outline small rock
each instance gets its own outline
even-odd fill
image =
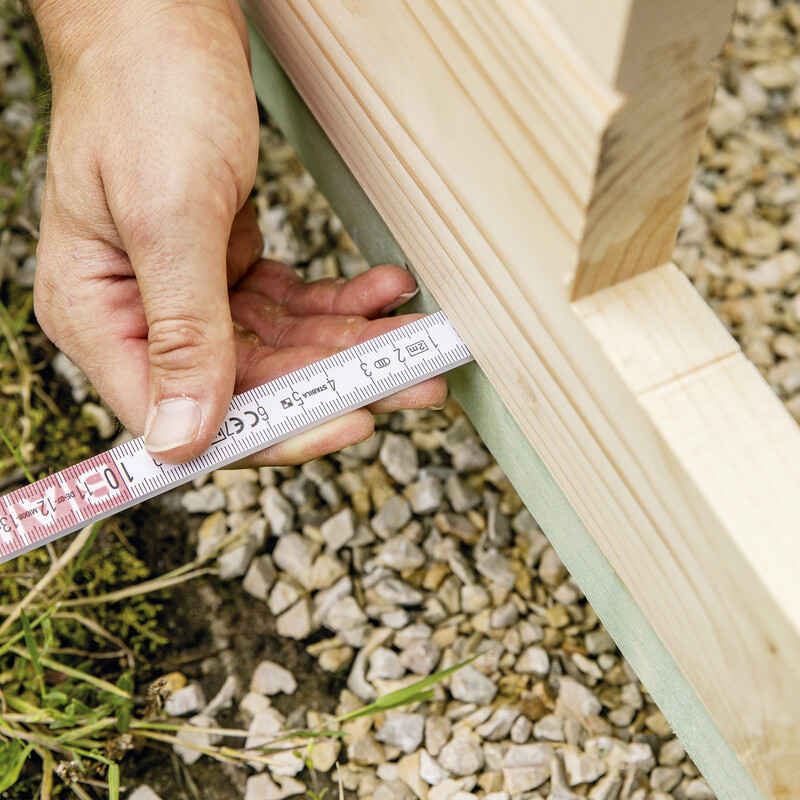
[[[228,545],[218,557],[217,561],[218,567],[218,575],[221,580],[226,581],[245,575],[255,553],[260,545],[257,536],[247,534]]]
[[[412,513],[408,503],[401,495],[393,495],[370,520],[371,527],[381,538],[388,538],[399,531],[412,520]]]
[[[449,741],[442,749],[438,757],[438,762],[442,768],[457,777],[461,777],[477,773],[484,764],[483,752],[479,743],[474,738],[460,737]]]
[[[439,646],[428,640],[418,639],[413,641],[404,648],[399,657],[400,663],[414,674],[421,676],[431,675],[438,662],[441,654]]]
[[[212,735],[198,728],[215,727],[215,720],[199,715],[189,720],[189,724],[184,726],[177,732],[173,749],[186,765],[191,766],[202,756],[202,748],[210,748],[214,742]]]
[[[584,640],[587,652],[592,655],[599,655],[603,653],[611,653],[616,652],[616,646],[612,638],[604,628],[587,633]]]
[[[389,475],[398,483],[405,486],[411,483],[418,471],[418,462],[417,451],[408,437],[388,433],[384,438],[379,455],[380,460]]]
[[[463,702],[472,703],[483,706],[491,704],[497,692],[498,688],[492,680],[481,673],[474,666],[468,665],[454,673],[450,679],[450,692],[454,698]]]
[[[412,713],[397,713],[388,718],[375,735],[377,741],[400,748],[402,752],[407,754],[416,751],[422,742],[425,721],[422,714]]]
[[[202,688],[198,683],[191,683],[172,693],[167,699],[164,706],[165,712],[171,716],[182,716],[201,710],[205,704],[206,700]]]
[[[379,597],[389,602],[402,606],[413,606],[421,604],[424,599],[424,595],[409,584],[397,578],[389,578],[378,583],[375,587],[375,591]]]
[[[428,800],[454,800],[455,796],[460,792],[469,791],[474,787],[477,779],[473,776],[468,776],[460,779],[449,778],[436,785],[431,787],[428,793]]]
[[[519,617],[519,613],[517,608],[514,603],[508,602],[494,609],[491,613],[490,623],[493,630],[509,628],[515,625]]]
[[[271,613],[275,616],[280,614],[294,604],[301,596],[300,590],[292,583],[286,580],[281,579],[276,582],[269,594],[268,605]]]
[[[461,609],[468,614],[475,614],[489,607],[491,603],[491,597],[484,587],[476,583],[470,583],[461,587],[460,601]]]
[[[198,558],[202,560],[216,550],[227,535],[227,526],[225,516],[222,512],[217,512],[203,520],[198,530]]]
[[[383,780],[372,795],[373,800],[413,800],[414,795],[408,787],[400,780],[391,780],[389,781]]]
[[[296,603],[289,609],[281,614],[276,621],[276,629],[279,636],[286,636],[298,640],[306,638],[310,635],[313,629],[311,615],[312,611],[310,602],[306,599],[302,599]]]
[[[452,730],[452,723],[446,717],[430,716],[425,719],[425,747],[429,754],[433,756],[437,756],[446,742],[449,740]]]
[[[248,749],[260,747],[272,741],[283,732],[285,720],[279,711],[271,706],[267,706],[255,714],[248,728],[248,736],[244,745]]]
[[[686,787],[686,796],[687,800],[716,800],[716,796],[707,783],[704,778],[700,777],[690,781]]]
[[[533,729],[534,736],[538,739],[542,739],[547,741],[562,742],[565,740],[563,720],[554,714],[546,714],[534,724]]]
[[[344,669],[352,662],[354,655],[354,649],[349,646],[343,646],[327,649],[320,654],[318,658],[318,663],[321,668],[327,672],[332,673],[336,673]]]
[[[519,707],[515,706],[502,706],[494,711],[490,718],[476,729],[476,733],[484,739],[491,741],[500,741],[504,739],[508,736],[515,721],[519,717],[521,712]]]
[[[453,474],[446,479],[445,484],[445,489],[449,503],[456,513],[464,513],[478,506],[481,502],[481,498],[480,494],[459,478],[457,475]]]
[[[405,488],[404,493],[410,504],[412,511],[418,515],[425,515],[434,513],[439,510],[444,498],[444,492],[441,481],[433,475],[427,474]]]
[[[353,629],[365,624],[368,619],[354,597],[348,596],[343,599],[331,607],[325,618],[324,622],[325,626],[334,631],[344,631]]]
[[[538,574],[542,581],[552,586],[560,584],[566,576],[567,572],[559,556],[550,545],[542,553],[538,569]]]
[[[331,551],[336,552],[343,546],[349,542],[356,535],[356,519],[353,511],[349,508],[345,508],[327,519],[320,527],[321,534]]]
[[[525,649],[519,657],[515,665],[515,671],[524,674],[532,674],[540,677],[544,677],[549,673],[550,661],[547,651],[543,647],[534,645]]]
[[[566,745],[562,751],[565,772],[569,786],[572,787],[584,783],[594,783],[606,773],[606,765],[599,759],[592,755],[581,753],[576,746]]]
[[[509,590],[514,587],[516,580],[516,575],[508,558],[496,550],[478,550],[476,557],[476,568],[479,573],[483,575],[491,581]]]
[[[250,564],[242,583],[243,588],[252,596],[262,601],[266,601],[270,590],[275,582],[276,576],[276,572],[274,564],[270,555],[265,554],[254,559]]]
[[[390,539],[379,548],[376,561],[380,564],[400,572],[417,569],[425,564],[425,554],[419,547],[404,536],[399,535]]]
[[[326,552],[322,552],[315,560],[312,566],[308,589],[315,590],[328,588],[341,578],[347,574],[347,570],[344,564],[335,556]]]
[[[531,721],[528,717],[520,715],[515,721],[511,727],[510,732],[511,741],[517,744],[525,744],[530,738],[533,726]]]
[[[161,797],[149,786],[145,784],[142,784],[132,791],[130,795],[128,795],[127,800],[161,800]]]
[[[418,752],[420,756],[419,773],[420,777],[430,786],[434,786],[450,777],[448,772],[441,767],[437,762],[425,749]]]
[[[677,738],[673,738],[664,743],[659,750],[658,757],[658,764],[665,766],[677,766],[685,759],[686,755],[684,747]]]
[[[296,580],[302,585],[308,587],[310,584],[312,564],[320,546],[300,534],[296,533],[288,533],[279,538],[272,555],[275,565]]]
[[[302,511],[310,507],[316,501],[316,486],[305,475],[302,474],[289,480],[284,481],[280,488],[283,495],[293,504],[295,508]]]
[[[183,493],[181,500],[182,506],[190,513],[211,513],[225,508],[226,502],[225,493],[218,487],[212,484],[208,484],[196,490],[189,490]]]
[[[653,769],[649,776],[651,789],[662,792],[667,793],[671,792],[674,788],[676,788],[683,778],[683,773],[681,769],[677,767],[662,767],[664,766]]]
[[[406,674],[406,669],[401,663],[398,654],[394,651],[384,647],[377,647],[368,658],[369,670],[367,674],[367,680],[372,682],[376,679],[396,680],[402,677]]]
[[[271,696],[281,693],[288,695],[293,694],[297,688],[297,683],[292,673],[281,665],[269,660],[264,660],[259,663],[254,672],[250,684],[250,689],[262,695]]]
[[[239,704],[239,708],[240,712],[246,713],[252,718],[262,711],[271,706],[271,704],[268,698],[256,692],[248,691]]]
[[[295,510],[291,503],[286,499],[276,487],[268,486],[260,493],[259,500],[262,510],[270,525],[271,532],[277,536],[281,536],[289,532],[294,524]]]
[[[621,789],[623,785],[623,780],[617,772],[611,772],[596,783],[589,792],[589,800],[617,800]],[[654,797],[650,800],[656,800]]]
[[[599,701],[590,690],[569,676],[563,676],[560,681],[556,710],[556,714],[562,717],[572,717],[576,718],[600,714],[602,707]]]
[[[458,473],[463,474],[474,472],[484,469],[489,463],[490,457],[487,451],[476,438],[469,438],[453,447],[451,456],[453,466]]]

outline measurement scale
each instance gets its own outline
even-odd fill
[[[148,455],[142,436],[10,493],[0,498],[0,563],[36,547],[187,482],[196,477],[232,463],[301,432],[473,360],[471,354],[443,311],[439,311],[234,397],[221,428],[208,450],[192,461],[177,465],[164,464]]]

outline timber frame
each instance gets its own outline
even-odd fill
[[[722,800],[800,798],[800,429],[688,281],[669,261],[715,82],[711,62],[723,44],[733,11],[733,0],[515,0],[487,4],[479,0],[248,0],[254,80],[259,98],[297,151],[370,263],[406,263],[425,286],[418,308],[444,308],[478,360],[452,374],[450,387],[706,778]]]

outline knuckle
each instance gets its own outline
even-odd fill
[[[155,320],[149,325],[148,344],[151,368],[157,371],[177,378],[201,374],[206,371],[209,365],[228,343],[232,343],[232,334],[225,336],[214,330],[207,320],[188,314],[184,314]]]

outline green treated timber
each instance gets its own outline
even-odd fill
[[[676,732],[682,743],[720,800],[765,800],[640,608],[618,576],[479,366],[473,363],[448,374],[449,387],[593,607],[622,652]],[[365,258],[372,264],[393,263],[413,267],[368,198],[254,27],[250,25],[253,77],[257,95],[330,202]],[[413,302],[415,311],[432,312],[439,306],[421,281],[421,292]]]

